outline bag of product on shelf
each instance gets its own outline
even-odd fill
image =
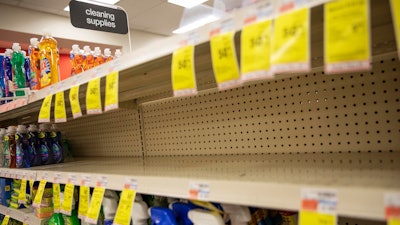
[[[30,41],[30,45],[28,51],[30,62],[30,86],[31,90],[40,90],[40,61],[39,46],[38,48],[39,42],[37,38],[31,38]]]
[[[51,184],[46,184],[46,186],[44,190],[41,202],[39,207],[35,207],[34,209],[35,215],[39,218],[50,218],[53,214],[54,210],[53,205],[53,190]],[[33,190],[33,194],[32,199],[34,199],[38,189],[38,182],[35,182],[35,184]]]
[[[40,87],[43,88],[55,83],[59,82],[60,78],[59,63],[59,54],[57,45],[57,41],[52,37],[50,33],[45,32],[40,41],[38,45],[40,53]]]

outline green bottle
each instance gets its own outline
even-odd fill
[[[18,88],[26,88],[26,84],[24,68],[25,58],[21,50],[19,43],[13,43],[12,47],[13,51],[11,61],[12,67],[14,74],[14,79],[13,77],[14,85]],[[16,96],[24,96],[24,91],[16,91]]]

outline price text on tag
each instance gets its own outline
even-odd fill
[[[64,92],[58,92],[57,94],[56,92],[55,103],[54,112],[55,122],[58,123],[65,122],[67,121],[66,117],[66,113],[64,96]]]
[[[133,189],[131,189],[129,185],[125,185],[129,188],[124,188],[121,194],[121,197],[118,206],[115,218],[113,224],[116,225],[129,225],[130,223],[131,213],[134,201],[136,195],[136,191]]]
[[[105,100],[105,111],[108,111],[113,110],[118,108],[119,97],[119,73],[118,71],[114,71],[106,76],[106,81]]]
[[[22,179],[21,182],[20,191],[18,197],[18,203],[21,204],[26,204],[26,199],[27,181],[26,179]]]
[[[42,179],[39,184],[39,186],[35,197],[33,203],[33,207],[40,207],[44,191],[47,181],[43,179]]]
[[[172,62],[172,72],[171,70],[172,78],[172,83],[174,94],[174,96],[180,96],[195,95],[197,92],[197,88],[195,75],[194,60],[194,45],[188,45],[178,49],[173,53]]]
[[[58,213],[61,211],[61,207],[60,190],[60,184],[56,183],[53,183],[53,202],[54,212]]]
[[[82,114],[79,99],[79,91],[80,87],[79,85],[71,88],[69,94],[70,103],[73,116],[73,118],[78,118],[82,116]]]
[[[86,97],[86,102],[87,114],[98,114],[102,113],[101,95],[100,90],[100,78],[96,78],[88,82]]]
[[[274,22],[274,27],[272,45],[272,50],[271,61],[272,67],[275,72],[289,72],[306,71],[310,69],[310,8],[303,8],[282,15],[276,18]]]
[[[210,185],[207,183],[196,182],[194,181],[189,183],[189,199],[200,200],[207,200],[210,192]]]
[[[236,55],[234,41],[234,32],[230,31],[222,34],[217,34],[211,37],[210,41],[212,61],[213,69],[214,73],[218,86],[220,90],[229,88],[237,86],[241,84],[240,75]]]
[[[42,104],[39,114],[38,122],[41,123],[46,123],[50,122],[50,118],[51,110],[52,99],[53,95],[48,95],[50,96],[45,97]]]
[[[71,215],[73,199],[74,189],[74,184],[70,183],[68,183],[65,185],[64,194],[64,198],[61,207],[61,212],[66,215]]]
[[[89,192],[90,194],[90,188],[87,186],[80,186],[79,199],[78,214],[78,218],[83,219],[85,219],[86,218],[89,206],[90,197]]]
[[[318,225],[337,225],[337,215],[336,211],[337,207],[337,195],[336,191],[332,190],[305,189],[303,189],[302,194],[301,209],[299,215],[299,225],[311,225],[309,224]]]
[[[371,54],[370,37],[369,10],[369,0],[340,0],[330,2],[324,5],[324,48],[325,70],[328,73],[343,72],[349,71],[370,69]]]
[[[93,193],[90,203],[89,207],[85,221],[92,224],[96,224],[99,216],[101,205],[105,191],[105,188],[100,186],[96,186],[98,187],[95,187]]]

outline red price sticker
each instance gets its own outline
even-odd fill
[[[207,200],[210,192],[210,186],[208,183],[198,182],[190,182],[189,185],[189,199],[200,200]]]
[[[400,225],[400,193],[387,193],[384,198],[385,210],[385,216],[388,225]]]
[[[317,189],[303,189],[302,192],[301,208],[299,216],[299,225],[311,225],[309,224],[318,225],[337,225],[337,212],[336,214],[338,200],[337,196],[337,192],[335,190]]]

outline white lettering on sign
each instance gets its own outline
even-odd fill
[[[103,27],[110,27],[115,28],[116,26],[115,22],[115,15],[111,13],[109,13],[105,11],[98,11],[94,10],[91,8],[85,10],[86,15],[90,16],[94,16],[103,19],[99,19],[87,18],[86,19],[87,24],[92,24],[96,26]]]

